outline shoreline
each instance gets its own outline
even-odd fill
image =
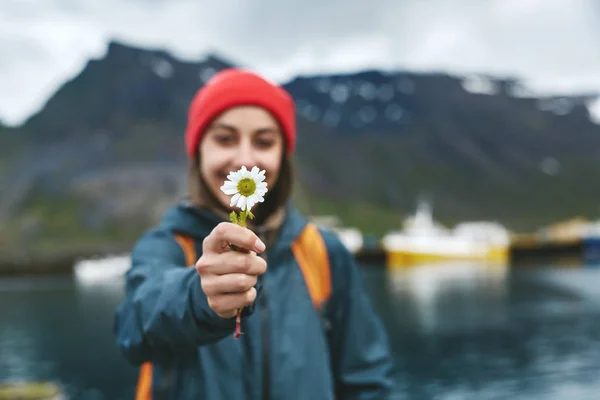
[[[123,246],[97,246],[99,247],[81,248],[76,250],[72,249],[65,249],[62,251],[55,250],[51,252],[47,251],[36,251],[32,249],[23,249],[18,255],[12,252],[3,251],[0,255],[0,277],[35,276],[70,275],[74,273],[74,269],[77,262],[86,259],[94,259],[112,256],[122,254],[128,252],[130,248]]]
[[[81,260],[90,260],[122,255],[130,252],[131,247],[122,245],[100,245],[96,246],[84,246],[76,248],[65,248],[65,246],[55,246],[52,250],[30,249],[21,248],[19,252],[3,250],[0,254],[0,277],[31,276],[49,276],[70,275],[74,274],[75,265]],[[511,264],[525,265],[529,264],[546,263],[559,260],[573,262],[582,258],[582,248],[581,243],[570,243],[561,245],[529,246],[515,246],[511,248],[509,260]],[[361,249],[354,254],[356,261],[363,267],[370,268],[384,266],[386,262],[386,254],[381,248]]]
[[[87,257],[83,254],[68,254],[60,256],[56,256],[49,258],[34,258],[24,257],[20,259],[0,260],[0,277],[19,276],[40,276],[63,275],[70,275],[74,273],[74,269],[76,262]]]

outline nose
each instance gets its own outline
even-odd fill
[[[256,165],[255,154],[252,144],[244,140],[239,146],[236,156],[234,161],[236,169],[238,169],[244,166],[249,170]]]

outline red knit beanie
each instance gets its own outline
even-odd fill
[[[287,142],[287,151],[289,155],[294,151],[296,135],[295,124],[295,111],[293,99],[289,93],[283,88],[273,84],[251,72],[234,68],[230,68],[221,71],[216,74],[196,93],[189,107],[188,122],[185,134],[186,149],[190,159],[194,157],[204,131],[213,119],[229,108],[242,105],[255,105],[266,109],[277,119],[281,126]]]

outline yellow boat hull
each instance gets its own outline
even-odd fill
[[[54,383],[48,382],[16,382],[12,383],[0,383],[0,400],[8,399],[31,400],[64,400],[65,396],[60,387]]]
[[[489,251],[483,254],[466,254],[460,255],[439,253],[441,254],[429,253],[422,253],[406,251],[396,251],[392,250],[386,252],[386,258],[387,266],[391,268],[398,268],[416,265],[426,263],[450,261],[476,261],[498,263],[504,263],[508,262],[509,256],[509,252],[508,248],[503,247],[501,248],[493,248]]]

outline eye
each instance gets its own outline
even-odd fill
[[[280,135],[275,131],[270,129],[268,130],[264,130],[260,132],[253,137],[253,142],[256,147],[261,149],[265,149],[265,150],[277,145],[280,139]]]
[[[234,143],[235,142],[235,138],[233,134],[229,133],[216,133],[213,137],[216,142],[222,145],[229,145]]]
[[[262,148],[269,148],[275,145],[275,141],[273,138],[267,137],[260,137],[255,140],[255,142],[256,146]]]

